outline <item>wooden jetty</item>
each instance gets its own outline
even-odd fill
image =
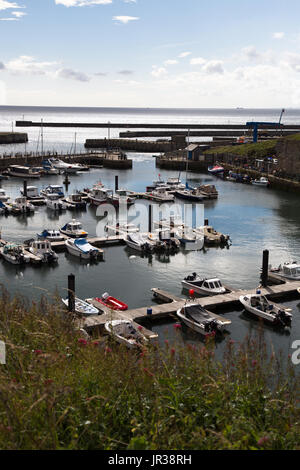
[[[153,321],[164,318],[172,317],[178,309],[182,308],[186,303],[192,301],[187,299],[183,299],[165,291],[157,288],[152,288],[153,296],[161,300],[166,303],[164,303],[151,306],[128,310],[124,312],[114,312],[114,318],[125,318],[138,323],[145,321],[147,319]],[[242,290],[238,289],[226,294],[192,299],[193,302],[202,306],[207,309],[214,318],[219,319],[226,320],[223,315],[219,315],[211,310],[219,310],[225,307],[235,306],[240,304],[239,297],[245,295],[256,293],[256,288],[249,290]],[[285,283],[260,288],[261,293],[270,299],[274,299],[295,294],[300,287],[300,282],[296,281],[283,282]],[[104,315],[86,317],[82,322],[82,328],[91,331],[95,328],[102,327],[111,313]],[[93,300],[89,298],[89,302],[96,306]],[[227,323],[230,324],[230,319]]]

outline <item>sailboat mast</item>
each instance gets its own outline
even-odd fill
[[[187,186],[187,179],[188,169],[188,165],[189,149],[188,151],[189,146],[190,134],[190,129],[188,129],[188,133],[187,146],[186,163],[186,188]]]

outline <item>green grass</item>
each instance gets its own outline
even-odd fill
[[[217,154],[230,153],[239,156],[245,157],[262,158],[276,154],[276,147],[278,140],[274,139],[275,140],[264,141],[256,143],[244,144],[239,145],[235,146],[229,146],[215,147],[208,150],[203,153],[210,154]]]
[[[60,312],[58,306],[49,306],[43,299],[40,304],[25,306],[23,298],[10,300],[5,293],[0,303],[0,338],[7,343],[7,365],[0,365],[0,449],[108,449],[112,450],[131,449],[300,449],[299,381],[291,364],[284,371],[281,358],[274,355],[268,359],[262,338],[246,339],[241,345],[228,341],[224,360],[221,365],[214,357],[214,337],[204,345],[180,347],[166,343],[141,353],[134,353],[114,344],[101,348],[95,339],[87,342],[74,329],[70,318]],[[176,334],[182,335],[179,328]]]

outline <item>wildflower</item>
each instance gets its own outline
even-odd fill
[[[252,367],[255,367],[257,365],[257,361],[255,360],[253,360],[252,363]]]
[[[92,343],[95,347],[99,346],[100,342],[99,341],[95,341]]]
[[[42,350],[38,349],[34,350],[34,352],[37,356],[38,355],[42,354]]]
[[[171,355],[173,356],[175,354],[175,350],[173,347],[170,351]]]
[[[174,325],[175,330],[176,329],[180,329],[181,328],[181,324],[177,323],[175,324]]]
[[[113,351],[112,350],[110,347],[105,347],[105,352],[109,353]]]
[[[87,341],[84,339],[83,338],[79,338],[78,341],[78,343],[83,345],[87,345]]]
[[[143,329],[143,327],[139,325],[138,328],[139,331],[142,331]]]
[[[148,370],[150,369],[145,368],[143,369],[146,374],[152,377],[155,375],[153,373]]]
[[[236,342],[234,340],[230,339],[229,342],[230,345],[234,344]]]
[[[48,386],[49,385],[51,385],[54,381],[51,379],[46,379],[44,383],[44,384]]]
[[[169,345],[169,341],[167,340],[164,341],[166,345]]]
[[[264,436],[258,440],[257,445],[260,447],[264,446],[264,444],[265,444],[269,441],[269,437],[268,436]]]
[[[88,425],[92,424],[90,423],[92,422],[88,420],[83,424]]]

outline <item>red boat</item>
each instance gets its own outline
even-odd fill
[[[214,175],[218,175],[224,172],[224,168],[221,166],[217,164],[213,167],[208,168],[208,172]]]
[[[101,298],[97,297],[96,296],[95,300],[107,307],[114,310],[119,310],[124,311],[128,309],[128,305],[121,301],[111,296],[107,293],[104,293]]]

